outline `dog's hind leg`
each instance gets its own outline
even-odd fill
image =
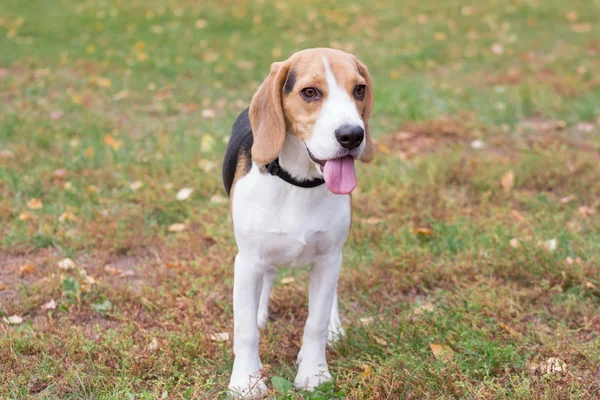
[[[263,279],[262,287],[259,304],[257,319],[257,324],[259,328],[264,328],[268,320],[269,314],[269,304],[270,296],[273,286],[275,275],[275,269],[271,267],[266,270]]]
[[[333,345],[335,343],[344,336],[345,332],[342,326],[341,320],[339,314],[338,306],[338,302],[337,287],[336,292],[334,297],[329,327],[328,337],[327,341],[329,345]]]

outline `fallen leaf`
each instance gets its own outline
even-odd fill
[[[359,319],[359,321],[363,326],[367,326],[371,324],[374,320],[374,317],[370,316],[372,317],[363,317]]]
[[[2,291],[6,290],[7,287],[6,284],[1,281],[0,282],[0,291]]]
[[[151,342],[148,345],[148,351],[152,352],[158,348],[158,340],[155,338],[153,338]]]
[[[3,317],[3,321],[8,324],[11,325],[15,325],[20,324],[23,322],[23,318],[17,315],[14,315],[7,318],[8,317]]]
[[[53,120],[58,120],[63,118],[64,114],[64,112],[60,111],[53,111],[51,112],[50,113],[50,118]]]
[[[42,201],[38,198],[32,198],[27,202],[27,206],[31,209],[40,209],[44,206],[43,205]]]
[[[374,336],[375,341],[380,345],[383,346],[387,346],[388,342],[381,338],[380,337]]]
[[[427,302],[427,303],[419,305],[414,309],[413,313],[416,315],[421,315],[425,313],[423,312],[433,312],[435,309],[435,307],[431,302]]]
[[[438,41],[443,41],[447,40],[447,35],[445,33],[441,32],[435,32],[433,38]]]
[[[176,199],[180,201],[182,201],[186,200],[190,197],[194,190],[193,188],[181,188],[176,195]]]
[[[67,170],[63,168],[59,168],[54,171],[53,175],[58,178],[65,178],[67,175]]]
[[[97,186],[93,185],[89,185],[88,187],[87,185],[86,192],[89,193],[99,193],[99,188]]]
[[[361,376],[363,379],[368,377],[372,374],[372,370],[370,366],[366,365],[363,365],[363,370],[361,374]]]
[[[516,249],[520,247],[520,243],[518,239],[516,238],[512,238],[509,242],[509,243],[511,247]]]
[[[113,96],[113,100],[118,101],[119,101],[128,97],[129,97],[129,92],[126,90],[124,90],[117,93]]]
[[[595,214],[596,211],[592,208],[585,206],[581,206],[578,208],[578,212],[584,216],[590,216],[594,214]]]
[[[544,247],[545,245],[546,249],[552,252],[556,250],[557,248],[558,242],[556,238],[554,238],[544,242]]]
[[[412,230],[415,235],[428,236],[432,236],[434,231],[428,228],[419,227]]]
[[[567,366],[565,362],[558,358],[550,357],[543,363],[539,367],[541,374],[557,374],[566,372]]]
[[[501,180],[501,184],[505,192],[509,193],[512,189],[514,185],[514,175],[513,170],[509,170],[502,178]]]
[[[84,150],[84,154],[87,158],[91,158],[93,157],[95,153],[93,149],[89,147]]]
[[[365,223],[368,225],[375,225],[381,222],[382,220],[379,218],[375,217],[371,217],[367,219],[366,218]]]
[[[584,283],[584,287],[589,290],[595,290],[599,287],[593,283],[589,281],[587,281]]]
[[[176,269],[181,267],[181,263],[177,262],[169,262],[165,265],[167,269]]]
[[[19,268],[19,275],[24,275],[33,273],[36,271],[36,267],[33,265],[29,263],[26,263]]]
[[[516,219],[521,222],[525,221],[526,219],[521,213],[516,210],[511,210],[511,215]]]
[[[57,303],[53,299],[49,301],[41,306],[41,309],[50,310],[56,309],[57,307]]]
[[[444,362],[448,362],[452,360],[454,357],[454,352],[449,346],[436,344],[430,344],[430,348],[435,358],[440,360]]]
[[[65,211],[59,218],[59,220],[61,223],[67,221],[76,222],[78,221],[78,217],[75,216],[75,215],[68,211]]]
[[[201,115],[202,113],[202,117],[210,119],[212,119],[216,117],[216,113],[215,110],[211,109],[203,109]]]
[[[485,143],[484,141],[480,139],[477,139],[473,141],[470,144],[473,149],[481,149],[485,148]]]
[[[123,273],[123,270],[119,268],[113,267],[109,264],[108,264],[104,266],[104,271],[110,274],[115,275],[119,275]]]
[[[33,217],[33,215],[26,212],[21,212],[19,215],[19,220],[24,221],[31,220]]]
[[[196,20],[195,25],[195,26],[197,29],[201,29],[205,27],[206,27],[207,22],[206,19],[201,18],[201,19]]]
[[[182,223],[174,223],[168,227],[168,231],[171,232],[181,232],[185,230],[186,229],[186,225]]]
[[[203,160],[200,160],[198,164],[200,168],[202,168],[206,173],[210,172],[217,167],[218,164],[216,162],[208,160]]]
[[[58,262],[58,267],[63,270],[74,270],[76,267],[76,265],[73,260],[69,258],[66,258]]]
[[[573,194],[570,195],[562,198],[560,200],[562,204],[568,204],[568,203],[573,201],[577,199],[577,196]]]
[[[14,155],[10,150],[6,149],[1,149],[0,152],[0,159],[6,158],[6,159],[15,157],[14,156]]]
[[[131,190],[136,191],[139,189],[143,186],[143,182],[138,180],[133,182],[129,185]]]
[[[285,285],[293,283],[295,280],[295,278],[293,277],[286,277],[281,279],[281,284]]]
[[[204,134],[201,139],[201,151],[206,153],[211,151],[214,145],[215,140],[214,139],[211,135],[205,134]]]
[[[105,143],[106,144],[114,150],[117,151],[119,150],[123,143],[123,141],[119,139],[114,139],[112,135],[108,134],[106,134],[104,139]]]
[[[491,48],[492,52],[496,55],[501,55],[504,53],[504,49],[503,45],[496,43],[494,44],[493,44]]]
[[[218,204],[224,204],[228,202],[228,199],[225,197],[218,194],[214,194],[216,195],[211,196],[210,201],[211,203]]]
[[[518,332],[513,328],[510,326],[503,323],[499,323],[500,327],[507,332],[510,336],[517,337],[519,336]]]
[[[214,341],[221,342],[228,341],[229,339],[229,334],[228,332],[224,332],[222,333],[218,333],[212,334],[210,335],[210,339]]]

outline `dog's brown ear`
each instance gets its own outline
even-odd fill
[[[368,127],[368,121],[372,112],[374,104],[374,91],[371,78],[367,68],[363,63],[356,59],[356,61],[360,75],[365,79],[367,88],[364,100],[365,106],[362,117],[365,127],[365,135],[366,145],[364,150],[361,155],[360,160],[364,162],[368,162],[372,160],[374,151]]]
[[[289,67],[289,63],[287,62],[276,62],[272,64],[270,73],[258,89],[251,102],[249,110],[249,114],[253,135],[252,159],[259,164],[265,164],[270,162],[277,158],[283,147],[286,133],[286,125],[282,103],[282,90],[288,74]]]

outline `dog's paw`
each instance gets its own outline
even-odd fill
[[[240,378],[232,376],[229,386],[229,392],[233,399],[263,399],[268,390],[264,381],[259,373],[256,373],[245,378]]]
[[[315,368],[309,368],[305,367],[301,364],[297,375],[295,379],[294,384],[297,389],[313,391],[317,387],[321,384],[327,382],[331,381],[332,377],[328,370],[327,366],[319,366]]]

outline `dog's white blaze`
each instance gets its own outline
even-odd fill
[[[339,86],[331,69],[328,61],[326,57],[322,58],[325,68],[327,87],[327,96],[314,127],[313,136],[306,143],[312,154],[317,158],[323,160],[340,157],[343,151],[335,136],[336,129],[345,124],[356,125],[361,126],[364,130],[364,123],[361,118],[354,102],[345,90]],[[351,153],[356,158],[361,154],[365,146],[364,140],[358,148]]]

